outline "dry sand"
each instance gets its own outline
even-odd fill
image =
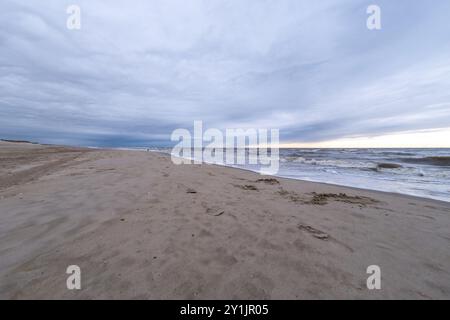
[[[146,152],[87,149],[0,142],[0,299],[55,299],[123,299],[301,299],[305,298],[348,299],[450,299],[450,204],[406,196],[278,178],[274,180],[246,171],[209,165],[174,166],[167,155]],[[366,268],[373,264],[381,266],[382,290],[368,290],[366,286]],[[80,265],[82,289],[70,291],[66,288],[66,268],[70,265]]]

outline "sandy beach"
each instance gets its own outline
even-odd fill
[[[316,183],[269,177],[246,171],[211,165],[173,165],[168,155],[148,152],[74,148],[22,143],[0,142],[0,298],[9,299],[450,299],[450,203],[405,196]],[[81,269],[81,290],[68,290],[66,286],[66,267],[77,264]],[[381,290],[368,290],[366,268],[377,264],[381,269]]]

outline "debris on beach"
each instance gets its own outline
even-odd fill
[[[244,190],[257,191],[258,191],[258,188],[256,186],[250,185],[235,185],[235,186],[240,188]]]
[[[268,184],[275,185],[280,183],[277,179],[271,178],[262,178],[255,181],[258,182],[262,182]]]

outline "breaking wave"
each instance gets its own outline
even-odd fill
[[[428,156],[430,157],[414,158],[401,158],[397,160],[399,160],[406,163],[417,164],[421,164],[437,166],[450,166],[450,156]]]

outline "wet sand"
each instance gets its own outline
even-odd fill
[[[168,156],[149,152],[87,149],[20,143],[0,142],[0,298],[7,299],[334,299],[450,299],[450,204],[432,200],[323,184],[267,177],[241,170],[210,165],[173,165]],[[77,264],[81,269],[81,290],[68,290],[66,286],[66,267]],[[368,265],[378,265],[381,269],[381,290],[368,290],[366,285]]]

